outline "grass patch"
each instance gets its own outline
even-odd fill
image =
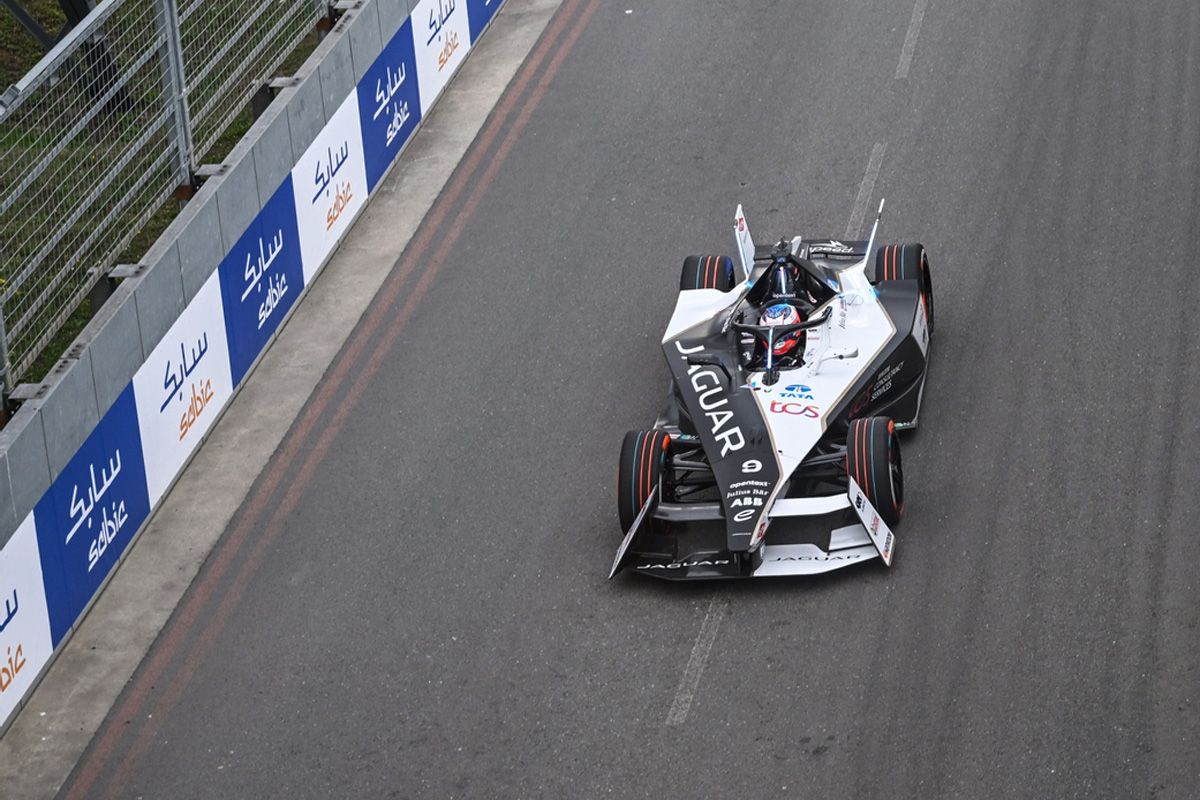
[[[40,42],[20,24],[7,9],[0,8],[0,90],[16,82],[46,54]],[[51,37],[56,37],[65,23],[65,18],[56,0],[23,0],[23,5]]]
[[[92,208],[98,213],[80,222],[83,234],[72,229],[65,242],[55,249],[45,263],[62,265],[75,256],[83,236],[95,234],[99,242],[108,242],[106,253],[128,240],[111,265],[138,262],[180,211],[175,199],[155,200],[162,182],[152,178],[141,198],[126,212],[101,227],[94,218],[114,206],[115,198],[130,190],[132,180],[147,174],[148,167],[134,167],[132,179],[122,175]],[[67,202],[72,193],[84,190],[72,176],[94,174],[95,163],[111,156],[99,153],[98,141],[107,145],[133,141],[141,132],[140,126],[154,107],[155,88],[142,93],[137,105],[118,115],[100,115],[74,143],[58,154],[45,179],[46,218],[28,218],[17,224],[34,231],[57,222],[51,211]],[[0,9],[0,88],[16,82],[45,55],[40,42],[19,25],[7,10]],[[9,347],[41,350],[37,359],[20,374],[20,382],[41,382],[94,314],[91,302],[85,297],[44,347],[36,348],[30,338]],[[254,121],[248,106],[237,114],[203,156],[204,163],[220,163],[244,136]],[[0,132],[0,146],[36,152],[49,139],[57,141],[54,130],[13,123]],[[65,21],[56,0],[26,0],[26,7],[52,36],[57,36]],[[37,252],[36,236],[28,235],[29,244],[11,248],[0,265],[0,282],[15,274]],[[309,33],[284,59],[273,75],[292,75],[318,45],[316,33]],[[32,308],[37,293],[46,290],[56,273],[47,270],[47,276],[30,277],[15,298]],[[61,293],[65,296],[55,304],[59,289],[45,305],[61,309],[85,282],[86,265],[79,265]]]

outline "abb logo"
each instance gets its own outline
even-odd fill
[[[819,418],[820,412],[818,407],[795,402],[790,402],[772,401],[769,408],[770,412],[775,413],[780,413],[814,419]]]

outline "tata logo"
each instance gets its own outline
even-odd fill
[[[813,400],[812,389],[805,385],[798,384],[786,386],[779,396],[786,399],[801,400]]]
[[[812,419],[816,419],[820,417],[820,412],[818,407],[801,403],[791,402],[772,401],[769,407],[770,412],[780,414],[785,414]]]

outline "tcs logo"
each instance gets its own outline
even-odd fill
[[[812,419],[816,419],[820,417],[820,412],[817,406],[796,402],[785,402],[776,400],[771,402],[769,409],[771,413],[785,414]]]

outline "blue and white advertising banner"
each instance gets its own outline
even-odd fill
[[[232,395],[233,386],[219,276],[214,272],[135,375],[133,381],[151,507],[156,506],[185,461],[196,448]]]
[[[504,0],[467,0],[468,13],[471,39],[472,44],[478,41],[480,35],[488,23],[502,4]]]
[[[289,175],[218,267],[228,341],[233,386],[237,386],[299,296],[304,286],[301,253],[292,180]]]
[[[410,16],[388,43],[357,86],[357,92],[368,188],[372,192],[422,118],[412,31],[412,20]]]
[[[0,727],[7,722],[53,652],[34,517],[31,512],[0,552]]]
[[[313,279],[327,257],[349,228],[368,200],[368,193],[359,116],[358,93],[351,92],[291,171],[291,180],[295,190],[295,213],[298,225],[305,285]]]
[[[411,15],[422,115],[426,115],[471,47],[470,25],[467,16],[466,0],[419,0]]]
[[[129,384],[35,507],[36,529],[53,644],[57,646],[116,563],[150,511],[133,386]]]

